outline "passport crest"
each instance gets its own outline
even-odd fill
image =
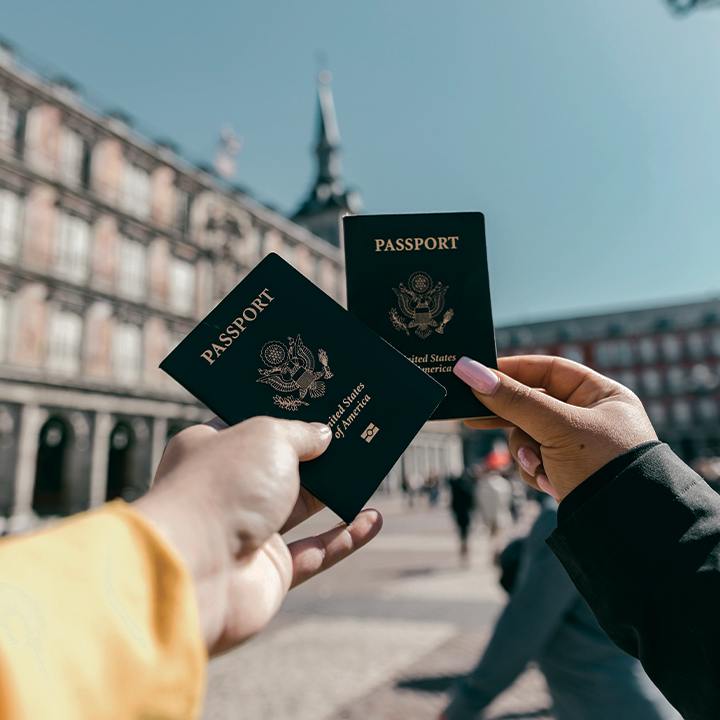
[[[431,334],[434,328],[437,333],[443,334],[445,327],[453,316],[453,309],[449,309],[445,314],[440,324],[435,320],[443,311],[445,304],[445,295],[449,288],[440,282],[434,285],[431,277],[427,272],[417,271],[410,276],[407,288],[403,283],[399,283],[399,288],[392,288],[398,299],[398,303],[402,312],[410,321],[407,325],[398,313],[396,308],[390,309],[390,319],[393,326],[397,331],[403,331],[409,336],[409,330],[414,328],[417,336],[426,340]]]
[[[325,394],[325,385],[323,381],[334,377],[328,366],[328,354],[322,349],[318,349],[318,359],[323,369],[315,372],[316,363],[314,354],[306,347],[298,333],[295,339],[288,337],[288,345],[276,340],[265,343],[260,353],[261,359],[268,369],[259,368],[260,377],[255,381],[266,384],[276,390],[285,393],[292,393],[298,390],[298,398],[278,395],[273,396],[273,403],[283,409],[296,412],[301,405],[310,405],[303,399],[309,394],[311,398],[319,398]]]

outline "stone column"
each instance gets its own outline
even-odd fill
[[[95,507],[105,502],[107,489],[107,476],[110,434],[113,427],[113,418],[109,413],[98,412],[95,416],[91,462],[90,483],[90,508]]]
[[[18,445],[18,456],[15,475],[15,502],[12,516],[9,521],[9,532],[21,531],[29,527],[32,514],[32,502],[36,471],[39,440],[39,433],[48,416],[48,411],[34,404],[29,404],[22,407],[20,422],[20,431]]]
[[[152,434],[152,446],[151,471],[153,478],[161,459],[166,445],[168,426],[168,420],[164,418],[153,417]]]

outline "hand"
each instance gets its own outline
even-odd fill
[[[298,462],[318,457],[328,446],[332,436],[327,426],[262,417],[249,420],[229,428],[220,421],[194,426],[176,435],[167,446],[150,492],[134,504],[179,551],[193,578],[203,634],[210,655],[228,650],[261,630],[272,619],[289,589],[337,562],[375,537],[383,522],[378,512],[366,509],[348,528],[344,523],[320,535],[285,545],[278,532],[291,529],[324,506],[299,486]]]
[[[471,386],[475,396],[499,418],[465,421],[469,427],[481,429],[510,427],[509,444],[511,453],[518,461],[522,478],[528,484],[552,495],[560,501],[577,486],[612,459],[643,442],[658,439],[639,399],[627,388],[582,365],[563,358],[544,356],[518,356],[498,359],[499,371],[492,370],[468,358],[460,358],[454,369],[455,374]]]

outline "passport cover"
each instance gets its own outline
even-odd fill
[[[276,254],[269,254],[163,361],[159,366],[230,425],[258,415],[327,423],[335,435],[324,455],[299,465],[302,484],[349,524],[360,511],[445,395],[444,389]]]
[[[452,373],[453,366],[462,355],[497,369],[497,356],[491,306],[483,213],[478,212],[344,216],[343,220],[347,286],[347,299],[349,311],[447,388],[447,395],[432,416],[432,420],[488,417],[494,415],[479,403],[466,384]]]

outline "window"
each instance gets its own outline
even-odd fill
[[[679,367],[672,367],[667,372],[667,381],[670,392],[677,394],[685,392],[686,386],[685,373],[683,369]]]
[[[633,392],[638,393],[638,384],[636,375],[631,371],[623,371],[619,377],[619,382]]]
[[[169,299],[171,309],[179,314],[186,315],[191,315],[194,309],[195,289],[195,273],[194,266],[189,262],[172,257],[170,265],[170,286]]]
[[[702,363],[697,363],[690,372],[689,381],[690,390],[694,392],[700,392],[714,390],[718,384],[718,378],[715,372],[708,366]]]
[[[87,278],[90,246],[90,228],[87,222],[77,217],[61,212],[58,217],[55,236],[54,259],[55,270],[60,277],[78,283],[84,282]]]
[[[7,355],[7,351],[10,326],[10,298],[6,297],[0,296],[0,361],[4,361]]]
[[[82,320],[80,316],[74,313],[57,310],[50,314],[48,333],[48,352],[46,364],[47,369],[59,373],[71,375],[79,373],[80,363],[80,351],[82,332]]]
[[[121,238],[119,243],[117,273],[118,271],[118,289],[119,293],[129,298],[140,299],[144,297],[146,290],[146,247],[140,243],[126,238]]]
[[[150,174],[142,168],[130,163],[126,163],[124,168],[123,191],[123,207],[126,211],[135,215],[141,218],[145,218],[149,217],[151,209],[151,181]]]
[[[19,235],[21,204],[20,199],[16,194],[6,190],[0,190],[0,260],[9,261],[13,261],[17,258],[19,249]]]
[[[712,397],[707,396],[699,399],[697,405],[697,409],[699,418],[704,421],[713,422],[717,420],[718,414],[717,404]]]
[[[716,356],[720,358],[720,330],[714,330],[710,337],[710,344],[712,353]]]
[[[661,395],[662,391],[662,381],[660,373],[653,369],[649,368],[642,373],[642,384],[646,395],[651,396]]]
[[[280,245],[278,254],[291,265],[295,265],[295,258],[296,254],[295,245],[283,240]]]
[[[601,368],[617,366],[617,348],[615,342],[600,342],[596,344],[594,351],[595,363]]]
[[[240,247],[240,261],[243,265],[251,267],[257,263],[260,257],[260,250],[261,240],[259,231],[253,227],[242,233]]]
[[[641,361],[646,364],[652,364],[657,362],[657,345],[653,338],[645,337],[640,340],[638,344],[638,350]]]
[[[672,406],[672,413],[674,422],[678,425],[687,425],[691,423],[692,419],[692,410],[690,404],[685,400],[675,400]]]
[[[174,220],[174,225],[180,232],[184,233],[188,231],[189,227],[189,219],[190,197],[188,191],[181,188],[175,188]]]
[[[142,333],[139,327],[132,324],[123,323],[115,325],[113,336],[113,352],[112,350],[114,377],[123,384],[132,384],[139,381],[141,373]]]
[[[664,335],[661,341],[663,357],[668,362],[675,362],[681,359],[682,355],[682,348],[681,343],[678,337],[674,335]]]
[[[662,402],[657,401],[650,404],[647,409],[648,416],[651,422],[655,426],[661,426],[665,424],[667,420],[667,413],[666,408]]]
[[[622,366],[628,366],[633,364],[633,355],[632,348],[629,342],[625,341],[619,341],[617,344],[617,353],[618,363]]]
[[[12,107],[9,96],[0,90],[0,151],[13,155],[17,154],[20,146],[20,139],[22,134],[23,116],[18,110]]]
[[[688,350],[690,357],[696,360],[702,360],[706,355],[706,350],[705,339],[701,333],[697,332],[688,333],[686,340]]]
[[[76,186],[80,185],[83,178],[83,167],[85,151],[85,145],[81,136],[76,132],[67,128],[63,128],[60,138],[59,151],[59,171],[60,179],[67,184],[72,186]]]
[[[563,357],[582,364],[585,362],[583,348],[578,345],[564,345],[560,350],[560,355]]]

